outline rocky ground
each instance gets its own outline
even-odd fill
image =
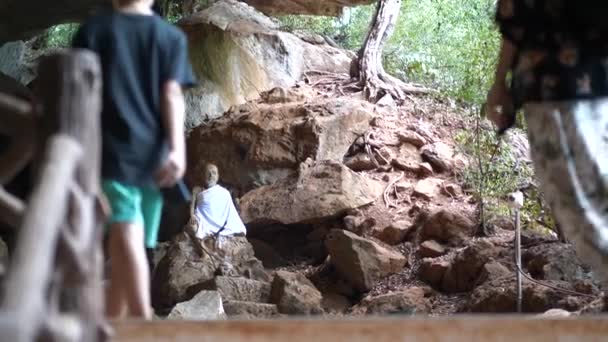
[[[208,317],[266,318],[287,315],[373,315],[406,314],[443,315],[470,312],[515,312],[515,266],[513,260],[513,225],[508,218],[494,219],[492,236],[477,237],[476,200],[459,181],[469,162],[467,156],[459,154],[453,137],[460,130],[469,128],[458,106],[426,96],[409,98],[402,107],[386,101],[376,106],[359,100],[360,94],[348,91],[348,76],[321,73],[308,75],[294,88],[276,88],[261,95],[261,99],[233,108],[222,117],[192,130],[189,137],[190,183],[199,185],[202,165],[210,161],[220,166],[223,184],[232,191],[248,229],[247,239],[235,238],[227,248],[230,256],[220,255],[213,246],[208,246],[209,253],[197,253],[191,240],[183,233],[163,245],[154,279],[155,304],[159,313],[179,318]],[[542,313],[552,308],[578,313],[598,312],[603,306],[600,289],[588,269],[577,258],[571,246],[557,241],[555,237],[523,230],[523,268],[532,280],[524,279],[523,308],[525,312]]]
[[[459,131],[473,129],[462,109],[449,100],[439,100],[433,94],[410,96],[398,105],[388,96],[375,105],[362,100],[362,96],[347,74],[354,54],[331,46],[323,37],[305,33],[282,33],[276,23],[240,1],[221,1],[179,24],[189,36],[194,68],[201,81],[199,87],[187,93],[189,170],[187,177],[191,186],[200,185],[204,164],[211,162],[219,166],[223,183],[232,193],[248,229],[248,237],[232,238],[218,245],[194,243],[183,231],[188,209],[168,205],[162,228],[164,241],[153,255],[153,300],[158,316],[172,319],[271,318],[289,315],[442,315],[515,311],[515,266],[513,260],[513,225],[508,217],[493,218],[491,236],[478,237],[477,201],[462,180],[470,159],[461,153],[454,139]],[[536,314],[555,308],[577,314],[597,313],[607,308],[604,298],[589,269],[579,261],[570,245],[558,242],[555,237],[523,230],[523,269],[530,279],[524,279],[523,311]],[[30,84],[35,78],[33,69],[39,53],[25,42],[6,44],[0,50],[0,87],[7,89],[7,81],[17,96],[28,91],[13,84]],[[515,158],[526,158],[525,138],[514,136]],[[0,239],[0,280],[9,250]],[[11,230],[0,230],[1,235],[11,246]]]

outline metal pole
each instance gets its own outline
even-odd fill
[[[514,256],[516,267],[515,274],[516,272],[516,307],[518,314],[522,312],[523,295],[522,286],[522,276],[521,253],[521,228],[520,211],[524,204],[524,195],[520,190],[509,194],[509,204],[513,211],[515,227],[514,248],[515,255]]]
[[[516,207],[515,210],[515,237],[514,241],[515,245],[515,252],[516,274],[516,281],[517,303],[517,312],[520,313],[522,312],[522,304],[523,300],[522,285],[522,276],[521,272],[522,268],[521,261],[521,234],[520,213],[520,209]]]

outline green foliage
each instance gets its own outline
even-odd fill
[[[375,5],[368,5],[353,8],[346,10],[345,15],[339,18],[330,17],[299,15],[292,15],[284,16],[279,18],[283,29],[287,31],[304,31],[311,32],[327,36],[331,38],[344,48],[352,50],[358,50],[362,45],[366,36],[375,9]]]
[[[406,81],[421,83],[439,88],[444,94],[458,98],[470,104],[479,105],[484,101],[487,90],[491,84],[499,46],[499,36],[493,20],[495,0],[411,0],[403,2],[399,19],[393,35],[384,49],[384,59],[385,69],[390,73]],[[306,30],[329,36],[345,48],[356,50],[362,46],[368,29],[375,13],[375,4],[351,9],[341,18],[301,16],[287,16],[280,19],[286,30]]]
[[[393,36],[386,49],[386,70],[408,81],[420,82],[437,86],[448,95],[453,96],[472,104],[478,105],[482,103],[491,84],[499,46],[499,35],[493,22],[494,0],[420,0],[404,2],[399,22]],[[395,49],[400,52],[392,56],[390,51]]]
[[[499,139],[492,131],[482,128],[475,130],[463,130],[457,133],[455,140],[464,153],[474,159],[461,174],[462,180],[471,191],[478,201],[483,201],[486,213],[502,216],[510,215],[509,207],[504,200],[505,196],[526,186],[525,199],[524,206],[521,210],[521,220],[523,225],[529,229],[533,229],[543,232],[554,229],[555,223],[538,189],[534,186],[528,187],[532,182],[534,175],[531,165],[519,162],[511,150],[508,144],[499,144]]]
[[[70,46],[73,38],[77,31],[80,25],[78,24],[62,24],[60,25],[54,26],[48,29],[44,37],[45,41],[44,46],[46,48],[66,48]]]
[[[459,131],[456,136],[456,141],[466,154],[474,158],[468,169],[462,175],[464,183],[471,187],[478,198],[492,199],[496,200],[508,194],[517,190],[523,185],[529,183],[533,173],[531,168],[524,164],[518,163],[515,156],[507,144],[500,144],[496,134],[489,130],[484,129],[480,129],[476,131],[466,130]]]

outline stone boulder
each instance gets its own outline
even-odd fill
[[[455,245],[459,245],[467,239],[473,234],[475,225],[473,221],[454,210],[441,209],[441,210],[431,214],[427,221],[424,223],[419,232],[420,241],[424,241],[433,239],[439,242]]]
[[[515,279],[514,278],[503,278],[488,282],[478,287],[473,291],[467,304],[466,303],[463,311],[467,312],[486,313],[507,313],[516,311],[516,300]],[[584,301],[569,301],[569,295],[555,289],[529,282],[524,282],[523,287],[523,311],[530,313],[542,313],[552,309],[563,309],[571,311],[575,311],[584,307]],[[551,286],[568,290],[573,290],[571,285],[567,282],[553,281],[548,281]]]
[[[271,288],[269,283],[253,280],[241,277],[229,277],[219,276],[205,283],[200,286],[201,289],[212,291],[217,291],[221,295],[223,300],[251,302],[268,303],[270,298],[270,290]]]
[[[414,227],[410,221],[406,220],[400,220],[394,222],[382,229],[374,231],[374,236],[383,242],[392,245],[396,245],[402,243],[410,233]]]
[[[247,224],[266,224],[276,222],[283,224],[307,223],[321,221],[344,214],[348,210],[360,207],[373,202],[382,194],[383,188],[381,183],[365,177],[354,172],[338,162],[324,161],[302,170],[298,177],[290,177],[279,181],[272,185],[259,188],[251,191],[241,198],[240,204],[242,220]]]
[[[398,138],[400,142],[413,145],[417,148],[420,148],[427,144],[427,139],[425,138],[420,134],[414,131],[410,130],[406,130],[398,133]]]
[[[353,156],[345,158],[344,164],[352,170],[357,172],[374,170],[378,167],[367,153],[359,153]]]
[[[372,297],[365,298],[361,303],[359,308],[355,311],[371,315],[404,314],[412,315],[413,314],[428,313],[430,309],[430,305],[425,297],[425,292],[423,288],[417,287],[413,287],[408,289],[400,291]]]
[[[501,263],[497,261],[490,261],[485,264],[482,269],[479,277],[476,283],[480,284],[485,282],[507,277],[515,277],[514,271],[509,269]]]
[[[405,266],[407,262],[407,258],[402,254],[396,251],[386,248],[371,240],[365,239],[347,231],[335,229],[329,232],[326,240],[326,244],[332,263],[343,278],[349,281],[356,290],[363,292],[369,291],[375,284],[379,280],[384,277],[401,271]]]
[[[435,258],[425,258],[421,260],[417,273],[419,278],[436,289],[440,289],[445,274],[450,266],[450,261],[445,259]]]
[[[349,299],[342,295],[332,292],[323,293],[322,305],[325,311],[329,313],[338,313],[336,314],[345,313],[352,305]]]
[[[309,280],[302,274],[283,271],[278,271],[272,283],[270,301],[277,305],[279,312],[292,315],[308,315],[319,314],[323,312],[322,307],[322,303],[323,297],[310,280]]]
[[[485,240],[479,240],[457,252],[450,264],[443,277],[441,284],[442,290],[449,293],[456,293],[470,291],[476,286],[485,264],[492,258],[498,256],[500,249],[490,242]]]
[[[446,253],[446,248],[435,240],[427,240],[420,244],[417,252],[420,257],[427,258],[433,258],[441,256]]]
[[[168,319],[175,320],[216,320],[225,319],[226,315],[223,308],[222,299],[219,293],[215,291],[202,291],[188,301],[177,304],[172,310],[168,316]]]
[[[258,98],[261,92],[277,87],[293,87],[304,73],[311,70],[341,73],[348,73],[352,57],[342,50],[326,45],[318,45],[307,43],[291,33],[282,32],[272,20],[245,3],[234,0],[223,0],[215,3],[205,10],[183,19],[177,24],[188,34],[190,55],[194,70],[199,80],[199,86],[186,93],[187,110],[186,125],[188,129],[198,126],[203,120],[216,118],[231,107]]]
[[[416,185],[414,189],[413,195],[420,198],[427,200],[432,200],[437,197],[441,193],[442,185],[444,182],[444,180],[436,178],[427,178],[419,181]]]
[[[272,246],[268,243],[262,240],[249,238],[249,241],[254,249],[255,257],[260,260],[265,268],[273,269],[288,265],[288,261]]]
[[[0,76],[0,82],[4,76],[16,80],[20,84],[25,85],[31,82],[35,76],[28,66],[29,63],[27,53],[29,47],[27,44],[21,41],[17,41],[4,44],[0,44]]]
[[[199,254],[192,240],[184,232],[175,237],[163,258],[157,266],[152,283],[152,290],[153,304],[156,309],[161,311],[172,307],[176,304],[187,300],[192,297],[193,288],[211,280],[215,278],[216,274],[232,272],[231,276],[242,276],[265,282],[268,279],[259,260],[255,259],[253,249],[245,237],[235,237],[224,240],[220,249],[216,249],[211,246],[206,246],[207,253]]]
[[[449,172],[454,168],[455,164],[454,160],[455,154],[453,148],[446,144],[442,142],[437,142],[432,144],[424,146],[421,152],[423,160],[427,162],[432,165],[433,169],[438,172]]]
[[[573,247],[569,244],[557,243],[546,243],[537,245],[525,250],[522,256],[523,263],[533,278],[544,280],[557,280],[573,282],[584,277],[585,271],[581,262],[577,256]]]
[[[299,165],[310,159],[315,161],[328,160],[342,161],[353,141],[368,129],[373,110],[369,104],[359,101],[339,99],[323,99],[308,103],[263,104],[249,103],[233,109],[222,118],[214,121],[208,125],[202,125],[191,132],[188,139],[189,165],[191,166],[187,177],[191,184],[202,184],[203,170],[205,164],[211,162],[217,165],[221,171],[222,181],[227,185],[239,189],[244,193],[259,186],[270,185],[283,178],[297,174]]]
[[[404,171],[408,171],[416,173],[421,173],[420,167],[423,162],[417,147],[413,144],[409,142],[402,144],[399,148],[399,153],[392,162],[392,165],[396,168]],[[415,134],[415,132],[411,132]]]
[[[227,300],[224,304],[225,311],[229,318],[234,319],[268,319],[277,317],[279,314],[276,304],[273,304],[250,302]]]

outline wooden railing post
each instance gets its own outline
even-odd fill
[[[16,341],[32,341],[41,337],[48,337],[57,340],[98,341],[104,324],[103,305],[101,241],[101,223],[96,211],[96,203],[100,190],[101,134],[101,76],[99,60],[95,54],[82,50],[75,50],[46,57],[39,66],[36,94],[42,113],[37,123],[34,162],[37,177],[33,193],[20,218],[21,209],[17,203],[4,206],[16,222],[21,220],[15,252],[12,258],[2,305],[5,314],[0,318],[13,317],[16,324],[10,336],[15,336]],[[9,203],[9,196],[3,202]]]

